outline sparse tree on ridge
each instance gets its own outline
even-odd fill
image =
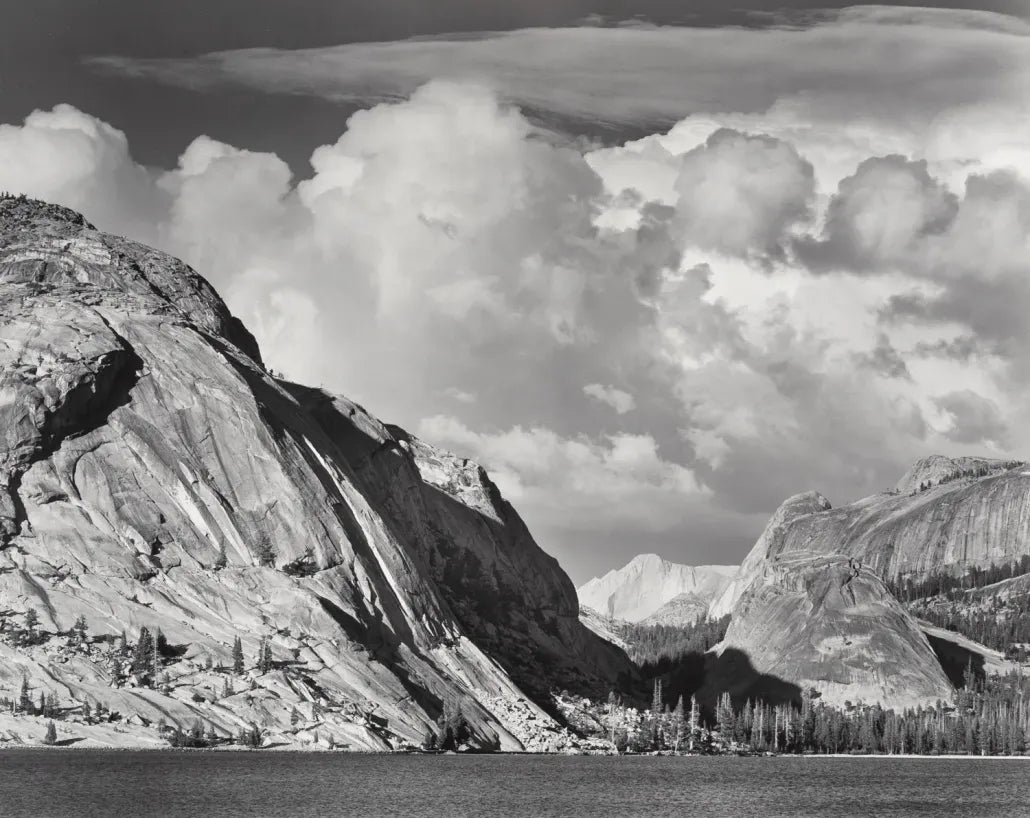
[[[140,635],[135,647],[130,665],[130,671],[142,679],[146,677],[152,670],[154,647],[154,640],[148,629],[144,625],[140,631]]]
[[[19,711],[23,713],[27,713],[31,714],[33,707],[30,692],[28,677],[27,676],[23,678],[20,694],[19,701]]]
[[[237,636],[234,641],[232,650],[233,668],[233,673],[240,674],[244,672],[244,657],[241,639]]]
[[[276,553],[269,540],[267,535],[262,534],[255,543],[254,550],[258,565],[268,567],[274,567],[276,557]]]
[[[73,632],[75,636],[77,643],[81,644],[86,642],[88,629],[87,621],[84,615],[80,614],[73,627]]]

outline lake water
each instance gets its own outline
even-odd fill
[[[563,757],[519,756],[368,756],[341,754],[91,751],[0,750],[0,814],[5,818],[81,818],[127,816],[210,818],[214,816],[289,816],[297,818],[329,818],[335,816],[530,818],[537,816],[608,818],[711,816],[721,818],[824,816],[831,818],[877,818],[919,816],[997,816],[1001,818],[1030,818],[1030,760],[960,760],[930,759]]]

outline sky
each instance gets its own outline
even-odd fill
[[[1030,115],[1030,4],[1017,0],[922,7],[760,2],[581,0],[487,4],[472,0],[315,1],[36,0],[7,8],[0,36],[0,187],[76,207],[101,228],[135,238],[182,257],[209,279],[257,336],[269,365],[288,377],[348,395],[380,417],[484,465],[542,544],[579,584],[648,551],[688,564],[739,563],[783,498],[814,488],[838,505],[890,488],[915,459],[932,453],[1030,458]]]

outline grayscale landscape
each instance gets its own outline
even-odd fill
[[[1019,0],[937,5],[598,0],[489,6],[468,0],[359,2],[45,0],[0,9],[0,813],[13,816],[191,815],[719,816],[1030,815],[1030,324],[1030,10]]]

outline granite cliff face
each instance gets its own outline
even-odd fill
[[[940,573],[963,573],[968,567],[1008,563],[1030,552],[1030,471],[1021,464],[1008,469],[998,463],[984,476],[955,478],[942,483],[938,477],[927,490],[880,494],[837,509],[799,519],[787,528],[774,553],[808,550],[853,556],[886,580],[907,576],[921,578]],[[915,483],[917,490],[924,472],[917,470],[901,483]],[[969,468],[956,461],[952,475]],[[933,465],[932,474],[939,474],[939,464]]]
[[[704,616],[711,601],[719,595],[737,571],[736,566],[689,566],[669,562],[654,554],[644,554],[636,557],[623,568],[610,571],[602,577],[592,579],[577,590],[580,602],[607,617],[632,622],[641,622],[657,615],[656,623],[671,624],[689,624]]]
[[[207,283],[182,263],[149,248],[97,231],[72,211],[27,200],[0,199],[0,556],[0,694],[13,699],[25,678],[34,692],[53,693],[65,709],[99,702],[124,715],[123,732],[70,724],[90,741],[133,744],[154,741],[157,720],[190,725],[197,718],[223,736],[253,723],[285,743],[335,742],[356,749],[381,749],[420,742],[445,707],[459,703],[470,724],[473,744],[519,750],[526,743],[504,722],[513,702],[550,721],[540,709],[553,687],[601,694],[633,677],[626,655],[580,625],[575,588],[553,559],[544,554],[481,468],[383,424],[348,400],[277,380],[263,368],[256,344]],[[132,642],[142,627],[163,632],[162,683],[150,686],[127,674],[115,640],[124,632]],[[234,638],[242,639],[247,668],[242,676],[225,672]],[[37,638],[24,645],[4,636],[25,631],[27,610],[38,613]],[[253,668],[261,639],[270,645],[272,670]],[[66,635],[80,615],[89,623],[84,645]]]
[[[765,560],[797,552],[849,555],[886,581],[908,577],[917,580],[940,574],[961,575],[972,566],[1004,565],[1030,553],[1030,466],[1012,461],[934,456],[918,461],[899,482],[896,488],[835,509],[815,491],[786,500],[745,560],[733,582],[713,605],[713,614],[729,613],[755,568]]]
[[[723,648],[748,656],[756,671],[794,685],[816,687],[830,700],[874,701],[897,708],[948,698],[950,687],[941,664],[941,640],[935,636],[936,654],[919,624],[886,589],[885,582],[907,577],[918,580],[942,574],[963,575],[970,567],[1008,564],[1030,552],[1030,473],[1023,464],[978,458],[951,459],[933,455],[914,464],[893,490],[835,509],[815,491],[790,498],[778,509],[733,579],[710,609],[711,616],[733,615]],[[732,679],[735,674],[724,668],[721,676]]]
[[[737,698],[796,698],[803,689],[814,688],[825,702],[842,707],[847,702],[877,703],[898,709],[952,700],[953,689],[920,627],[902,607],[875,574],[847,556],[793,553],[767,560],[753,572],[733,610],[730,628],[718,649],[719,658],[705,683],[715,690],[728,690]]]

